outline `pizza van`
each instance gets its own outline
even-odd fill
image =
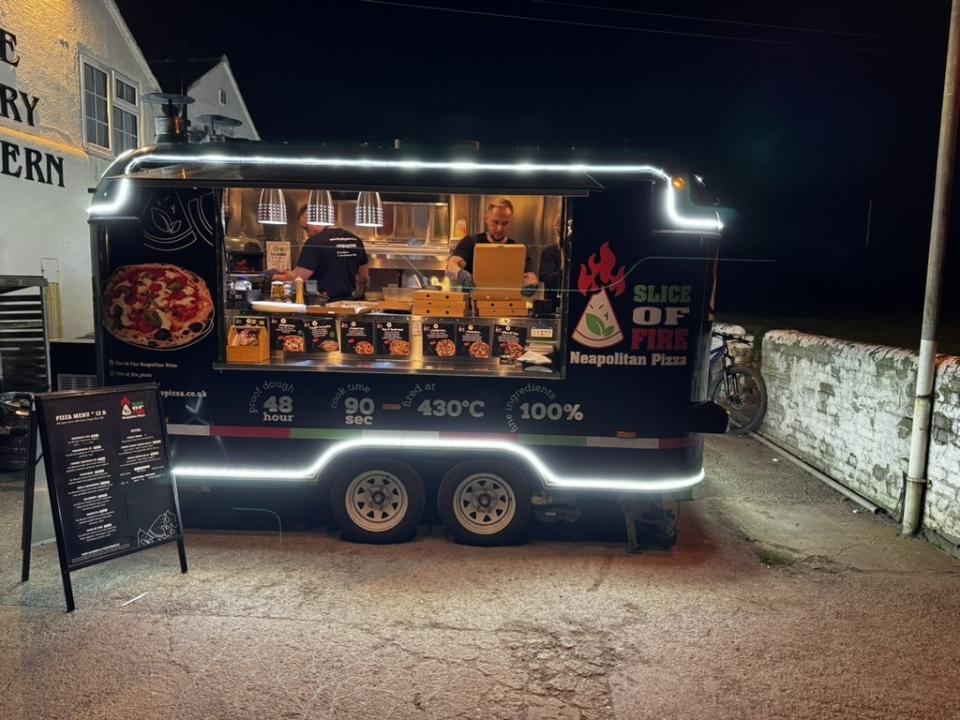
[[[384,543],[407,539],[423,520],[437,515],[457,540],[482,546],[515,542],[533,520],[574,520],[585,497],[622,504],[631,539],[638,516],[661,519],[668,539],[675,528],[671,502],[689,499],[703,477],[703,434],[725,431],[726,412],[706,399],[711,302],[722,222],[713,204],[700,202],[700,179],[654,164],[597,164],[552,158],[539,162],[439,150],[424,158],[401,149],[338,150],[257,143],[193,144],[173,142],[141,148],[116,160],[98,183],[89,212],[96,298],[98,373],[106,385],[153,379],[164,397],[173,466],[190,523],[192,491],[227,517],[241,495],[252,508],[308,514],[326,503],[345,538]],[[304,245],[297,218],[302,206],[362,239],[370,277],[363,296],[330,304],[310,289],[301,303],[272,299],[266,248],[282,247],[295,267]],[[483,233],[487,208],[505,199],[513,209],[510,237],[526,251],[500,255],[518,267],[496,265],[497,252],[477,253],[471,283],[452,287],[444,269],[461,237]],[[228,340],[237,323],[269,330],[269,354],[232,362]],[[523,286],[522,263],[539,272],[551,256],[561,263],[552,283]]]

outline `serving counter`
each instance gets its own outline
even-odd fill
[[[559,330],[559,318],[507,317],[460,317],[374,312],[347,313],[332,310],[324,313],[321,308],[310,308],[311,312],[300,312],[301,306],[290,305],[293,312],[232,313],[227,351],[218,369],[261,369],[266,365],[275,370],[413,373],[437,373],[461,375],[499,376],[529,373],[548,376],[558,373],[557,353]],[[242,351],[259,346],[260,353],[246,353],[247,360],[231,361],[238,353],[231,353],[238,345]],[[261,345],[268,342],[268,352]]]

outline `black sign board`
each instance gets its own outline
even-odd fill
[[[187,571],[181,519],[176,487],[169,465],[164,419],[159,392],[154,383],[106,388],[80,392],[49,393],[37,395],[33,424],[38,428],[42,446],[68,612],[74,609],[70,572],[171,541],[177,541],[182,573]],[[29,542],[25,542],[24,581],[29,574]],[[32,497],[33,484],[30,472],[25,490]],[[24,518],[25,535],[32,518]]]

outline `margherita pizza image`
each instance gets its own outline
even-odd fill
[[[469,347],[469,353],[471,357],[478,358],[488,358],[490,355],[490,347],[486,342],[480,341],[475,341]]]
[[[128,344],[155,349],[172,349],[186,346],[207,334],[213,325],[214,306],[211,294],[205,282],[193,272],[172,264],[149,263],[119,267],[106,282],[102,295],[103,320],[105,326],[114,337]]]

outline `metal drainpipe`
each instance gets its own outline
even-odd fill
[[[919,529],[923,507],[923,496],[927,481],[926,472],[935,371],[939,307],[942,287],[942,271],[945,254],[956,145],[958,92],[958,31],[960,27],[960,0],[953,0],[951,10],[935,187],[925,295],[914,412],[901,534],[912,535]]]

